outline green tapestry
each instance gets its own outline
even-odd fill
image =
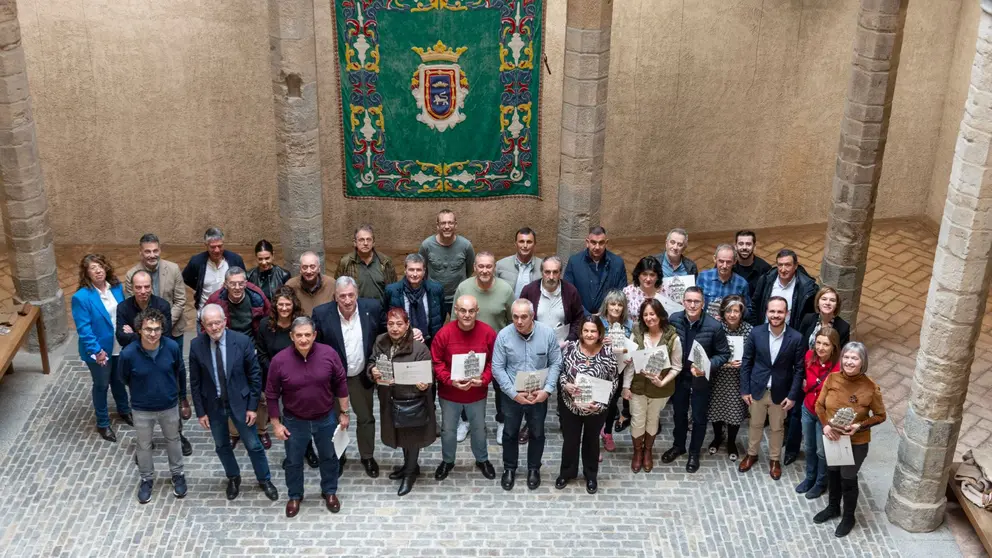
[[[538,195],[538,152],[542,16],[542,0],[334,0],[342,103],[345,194],[350,197],[421,199]]]

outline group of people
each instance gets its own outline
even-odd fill
[[[835,289],[817,286],[790,249],[779,250],[774,266],[755,255],[756,233],[745,231],[715,249],[713,268],[702,271],[685,254],[689,233],[677,228],[668,234],[664,253],[639,259],[629,278],[622,258],[610,251],[605,228],[592,227],[584,250],[567,258],[537,256],[537,234],[527,226],[514,233],[515,254],[499,260],[458,234],[455,213],[446,209],[437,214],[436,232],[404,259],[401,277],[389,257],[376,251],[373,227],[364,224],[354,233],[354,251],[342,258],[333,277],[324,273],[319,255],[310,251],[300,256],[298,277],[274,263],[273,245],[262,239],[255,247],[256,266],[247,271],[242,257],[225,249],[223,232],[213,227],[205,233],[206,251],[191,258],[184,268],[161,258],[161,242],[151,233],[140,238],[140,260],[119,281],[106,257],[90,253],[80,262],[80,287],[71,300],[81,356],[91,371],[98,434],[113,443],[106,389],[111,388],[119,417],[137,431],[138,501],[148,503],[153,493],[152,431],[157,422],[165,438],[175,497],[187,494],[182,458],[193,451],[181,428],[194,412],[201,426],[210,430],[227,477],[227,499],[239,496],[242,475],[233,448],[243,443],[260,489],[272,500],[279,499],[266,458],[274,436],[284,442],[288,518],[298,514],[303,496],[304,463],[320,471],[322,497],[331,513],[340,511],[337,480],[349,458],[333,441],[355,411],[358,455],[365,474],[376,479],[374,398],[378,397],[381,443],[403,451],[404,461],[389,472],[401,497],[411,491],[420,475],[419,452],[440,437],[442,458],[433,477],[443,482],[454,468],[457,443],[469,437],[476,468],[486,479],[497,479],[487,446],[486,409],[490,386],[495,398],[496,442],[502,446],[502,489],[514,489],[522,445],[526,445],[526,485],[531,491],[540,487],[549,400],[554,396],[563,443],[555,489],[564,489],[582,473],[588,493],[596,493],[601,450],[616,452],[615,433],[630,428],[632,473],[652,472],[661,411],[672,399],[674,444],[660,455],[665,464],[686,456],[686,472],[698,471],[708,424],[712,424],[711,456],[725,448],[730,461],[739,461],[738,429],[748,421],[747,445],[737,469],[744,474],[756,465],[766,423],[770,431],[768,473],[776,481],[805,447],[806,476],[795,490],[812,499],[828,493],[828,507],[814,517],[817,524],[842,515],[836,534],[843,537],[854,527],[858,471],[867,453],[871,426],[886,420],[880,389],[866,376],[868,357],[863,343],[849,342],[850,326],[838,315],[842,300]],[[183,360],[185,289],[191,289],[198,318],[187,370]],[[824,439],[836,441],[849,436],[855,464],[834,467],[825,460]],[[413,381],[393,370],[430,370]]]

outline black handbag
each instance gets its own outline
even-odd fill
[[[393,426],[396,428],[414,428],[423,427],[427,425],[429,421],[427,406],[426,404],[427,398],[423,397],[417,397],[410,399],[392,399],[392,412]]]

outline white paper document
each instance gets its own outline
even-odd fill
[[[515,380],[515,390],[518,392],[529,392],[541,389],[545,386],[548,374],[548,368],[537,370],[538,371],[517,372]]]
[[[566,324],[560,325],[555,328],[555,333],[558,341],[562,342],[566,340],[570,332],[570,326]]]
[[[415,385],[419,383],[431,384],[433,380],[432,361],[416,361],[414,362],[393,362],[394,383],[398,385]]]
[[[838,441],[829,440],[826,435],[823,435],[824,453],[828,466],[853,466],[855,463],[850,436],[841,436]]]
[[[731,361],[738,361],[742,360],[745,340],[743,336],[728,336],[727,339],[732,351]]]
[[[710,373],[711,363],[705,351],[698,342],[694,340],[692,346],[689,361],[705,373],[705,377],[708,381],[710,378]]]
[[[684,308],[681,302],[678,302],[660,293],[655,296],[656,299],[660,301],[668,315],[670,316],[676,312],[680,312],[684,310]]]
[[[681,305],[684,293],[686,289],[695,285],[695,277],[691,275],[682,275],[663,278],[662,285],[664,295],[669,298],[680,306],[679,310],[682,310]]]
[[[576,381],[578,382],[580,378],[591,386],[592,390],[592,400],[597,403],[600,403],[605,405],[609,404],[612,395],[613,383],[610,381],[598,378],[585,374],[576,374]]]
[[[471,354],[475,356],[478,360],[478,369],[480,376],[485,367],[486,359],[486,353],[468,353],[452,355],[451,380],[465,380],[467,377],[465,371],[465,366],[466,358]]]
[[[347,430],[339,424],[334,434],[332,439],[337,457],[340,458],[344,453],[350,443],[350,436]]]
[[[655,348],[636,350],[632,353],[634,369],[637,373],[642,373],[659,374],[671,368],[671,365],[667,346],[661,346]]]

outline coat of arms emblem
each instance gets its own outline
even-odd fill
[[[453,50],[440,41],[425,50],[419,47],[412,48],[421,58],[422,62],[415,73],[411,82],[411,92],[421,112],[416,116],[417,120],[438,131],[442,132],[465,120],[466,115],[460,111],[464,106],[464,101],[469,91],[468,81],[458,63],[459,58],[468,48],[463,46]]]

